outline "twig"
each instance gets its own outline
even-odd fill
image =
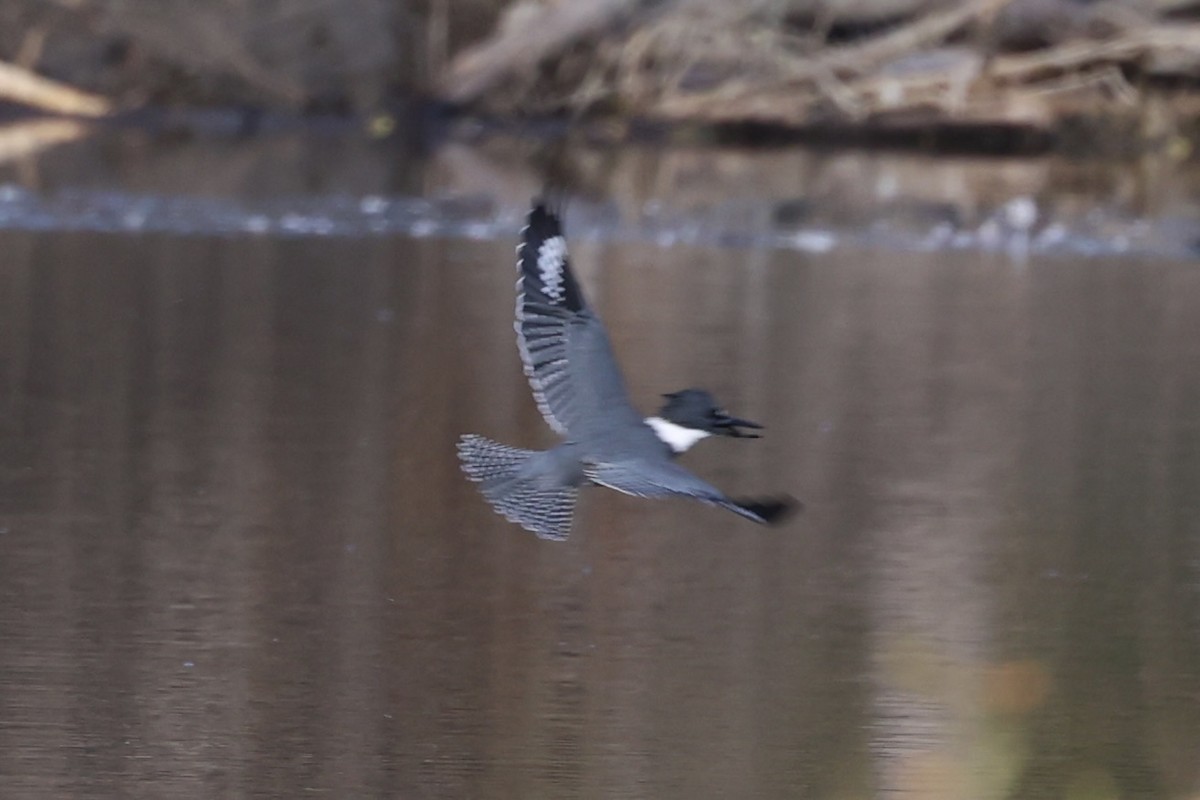
[[[546,58],[590,33],[605,28],[634,11],[639,5],[638,0],[596,0],[592,2],[563,3],[541,14],[536,24],[503,27],[490,39],[456,57],[441,85],[444,99],[459,103],[466,103],[476,100],[515,72],[530,69]]]
[[[40,58],[43,51],[48,32],[46,26],[38,25],[27,30],[16,53],[15,60],[16,64],[22,68],[32,69]]]
[[[993,15],[1011,0],[976,0],[964,6],[929,14],[886,34],[874,38],[862,44],[840,47],[830,53],[815,58],[790,60],[780,67],[781,75],[774,81],[761,81],[747,90],[765,96],[795,92],[815,86],[841,109],[855,109],[854,87],[833,78],[852,79],[869,75],[886,63],[932,43],[939,42],[968,23]],[[709,103],[718,104],[732,100],[726,87],[720,87],[708,93],[694,93],[685,105],[702,110]],[[859,109],[852,112],[851,116],[861,116],[863,112]]]
[[[815,69],[822,69],[861,75],[874,69],[879,65],[933,42],[939,42],[955,31],[972,21],[993,15],[1011,0],[976,0],[963,6],[928,15],[889,33],[873,38],[862,44],[842,47],[807,64],[800,65],[800,70],[805,73]]]
[[[105,98],[76,89],[33,73],[20,67],[0,61],[0,98],[59,114],[92,117],[104,116],[112,111],[111,103]]]
[[[1070,75],[1059,78],[1036,82],[1029,85],[1030,94],[1047,95],[1067,93],[1098,86],[1109,90],[1117,102],[1131,107],[1137,106],[1138,94],[1115,65],[1109,65],[1094,72]]]
[[[88,129],[85,123],[75,120],[47,118],[0,126],[0,164],[21,160],[38,152],[61,143],[78,139],[86,135]]]
[[[1034,54],[1006,56],[993,59],[988,76],[997,81],[1029,82],[1039,73],[1067,71],[1080,68],[1099,62],[1122,62],[1134,60],[1151,51],[1177,49],[1200,55],[1200,25],[1161,25],[1131,31],[1114,40],[1102,42],[1074,42],[1061,45]]]

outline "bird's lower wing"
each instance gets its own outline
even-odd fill
[[[780,521],[797,505],[790,498],[755,500],[732,498],[673,462],[646,464],[636,461],[592,463],[585,468],[585,474],[594,483],[631,495],[648,498],[658,498],[674,496],[687,497],[727,509],[741,516],[761,524],[772,524]]]

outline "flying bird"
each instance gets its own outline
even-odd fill
[[[564,438],[561,443],[542,452],[507,446],[472,433],[460,437],[457,448],[463,471],[500,515],[547,540],[567,539],[579,487],[591,484],[646,498],[685,496],[724,508],[755,522],[769,524],[780,521],[797,503],[786,497],[761,500],[733,499],[677,464],[674,459],[702,439],[715,435],[737,438],[756,438],[759,424],[727,414],[706,390],[688,389],[664,395],[666,401],[657,414],[646,419],[632,406],[602,321],[588,305],[571,268],[559,215],[536,200],[517,246],[518,283],[515,326],[519,351],[538,407],[550,427]]]

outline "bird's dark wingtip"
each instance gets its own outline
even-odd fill
[[[554,197],[545,195],[534,199],[517,249],[521,288],[520,292],[521,304],[532,302],[564,309],[570,312],[579,312],[585,309],[586,303],[581,290],[570,269],[565,237],[560,216],[550,204]]]
[[[529,215],[531,223],[537,218],[553,222],[556,226],[561,227],[561,221],[566,211],[567,199],[565,194],[559,191],[548,190],[532,198]]]
[[[544,235],[557,235],[561,227],[560,216],[545,201],[539,198],[535,198],[531,205],[527,218],[527,222],[531,231],[535,231]]]
[[[750,512],[760,518],[764,524],[774,526],[780,524],[788,519],[804,510],[804,504],[798,500],[788,495],[783,495],[778,497],[760,498],[739,498],[734,500],[739,507]]]

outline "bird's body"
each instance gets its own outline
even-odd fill
[[[577,487],[587,483],[585,463],[586,453],[580,442],[566,441],[544,451],[534,451],[521,465],[515,477],[547,490],[569,486]]]
[[[559,445],[541,452],[509,447],[472,434],[461,437],[458,448],[464,471],[475,482],[497,511],[543,538],[564,539],[568,533],[578,487],[591,483],[642,497],[681,495],[718,505],[760,523],[775,521],[791,506],[787,501],[752,502],[733,500],[675,463],[673,458],[707,435],[753,437],[739,429],[759,425],[727,415],[704,390],[690,389],[671,394],[657,417],[643,418],[630,401],[603,324],[587,304],[570,268],[560,220],[540,202],[532,209],[518,249],[516,329],[519,349],[539,408],[549,425],[565,438]]]

